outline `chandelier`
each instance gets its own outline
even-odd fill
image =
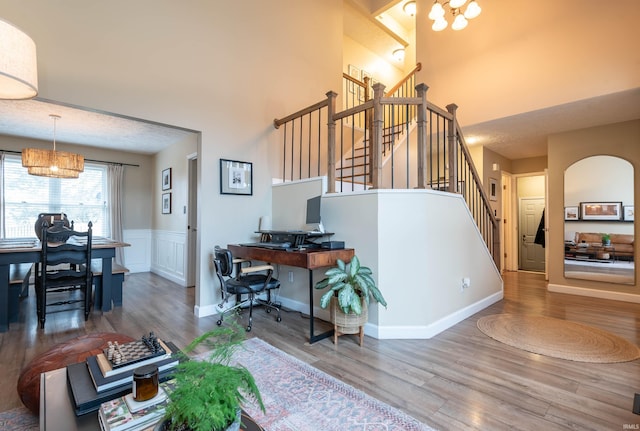
[[[481,13],[481,9],[476,0],[472,0],[463,11],[463,7],[468,0],[454,0],[446,1],[440,4],[438,0],[435,0],[428,17],[434,21],[432,28],[435,31],[442,31],[448,26],[448,22],[445,17],[446,13],[444,6],[448,6],[449,10],[453,17],[453,22],[451,28],[456,31],[464,29],[468,24],[468,20],[476,17]]]
[[[49,116],[54,120],[53,137],[53,150],[49,150],[30,148],[22,149],[22,166],[28,168],[28,173],[32,175],[57,178],[78,178],[79,174],[84,171],[84,158],[82,155],[61,151],[56,151],[56,121],[61,117],[53,114]]]
[[[36,48],[35,44],[31,38],[15,26],[1,19],[0,20],[0,99],[11,99],[16,100],[33,98],[38,94],[37,73]]]

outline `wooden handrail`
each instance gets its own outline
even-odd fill
[[[328,99],[325,99],[315,104],[287,116],[281,119],[274,119],[274,126],[277,130],[280,125],[284,124],[292,120],[303,116],[322,108],[328,106]]]
[[[386,92],[386,94],[393,94],[407,81],[413,76],[416,72],[421,70],[421,63],[417,63],[417,64],[413,70],[393,87]]]
[[[346,73],[343,72],[343,78],[363,88],[367,87],[366,86],[366,85],[363,81],[357,80],[359,79],[354,78]]]

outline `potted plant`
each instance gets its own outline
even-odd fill
[[[183,360],[177,367],[175,375],[175,387],[168,395],[169,401],[163,421],[157,426],[156,430],[187,431],[226,431],[239,430],[242,404],[249,399],[255,400],[264,413],[264,405],[259,390],[251,373],[245,367],[230,365],[233,352],[240,347],[245,337],[242,329],[237,323],[227,327],[220,327],[207,332],[193,340],[184,350],[184,354],[194,350],[199,344],[211,348],[207,360]]]
[[[363,342],[364,332],[364,325],[368,319],[368,302],[372,296],[380,304],[386,307],[387,303],[374,281],[370,268],[360,265],[359,258],[355,254],[348,266],[338,258],[336,267],[331,268],[325,272],[325,278],[316,284],[316,289],[331,288],[321,297],[320,304],[322,308],[326,308],[331,304],[330,313],[331,321],[334,325],[334,343],[337,343],[337,336],[345,334],[360,333],[360,346]]]
[[[605,246],[610,246],[611,244],[610,235],[608,234],[603,234],[602,237],[602,244]]]

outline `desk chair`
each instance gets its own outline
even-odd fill
[[[75,231],[58,223],[50,228],[46,219],[43,223],[41,261],[37,267],[35,288],[36,292],[37,313],[41,328],[44,328],[46,314],[80,308],[84,309],[85,322],[88,318],[92,303],[92,283],[91,260],[92,236],[92,222],[88,223],[88,230],[84,232]],[[48,297],[55,298],[48,301]]]
[[[249,307],[249,322],[246,328],[247,333],[252,329],[252,313],[254,303],[264,305],[268,313],[275,309],[277,313],[276,321],[281,321],[279,304],[271,301],[271,290],[279,288],[280,282],[272,277],[273,267],[269,265],[249,266],[243,266],[241,262],[235,260],[237,271],[235,277],[231,277],[234,271],[234,258],[229,250],[216,247],[214,254],[214,263],[216,274],[221,284],[222,302],[217,306],[222,309],[230,297],[236,295],[236,304],[230,308],[221,312],[217,325],[221,325],[225,315],[242,308]],[[267,291],[267,301],[257,298],[257,294]],[[246,299],[240,299],[246,294]]]

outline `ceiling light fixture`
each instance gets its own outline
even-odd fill
[[[392,54],[394,59],[399,62],[400,62],[404,61],[405,55],[405,50],[402,48],[394,50]]]
[[[454,20],[452,24],[452,29],[457,31],[465,28],[468,24],[468,20],[475,18],[480,14],[482,10],[476,0],[472,0],[466,7],[463,12],[462,8],[468,0],[454,0],[446,1],[441,4],[440,5],[439,0],[435,0],[428,16],[434,22],[431,28],[435,31],[442,31],[448,26],[448,22],[445,17],[446,13],[444,6],[448,6],[450,12],[453,16]]]
[[[21,100],[35,97],[38,94],[37,73],[36,46],[32,39],[26,34],[16,27],[8,22],[0,19],[0,99]]]
[[[61,116],[51,114],[50,117],[54,120],[53,137],[53,150],[49,150],[30,148],[22,149],[22,166],[28,168],[28,173],[32,175],[57,178],[78,178],[79,174],[84,171],[84,158],[82,155],[61,151],[56,151],[56,122]]]
[[[414,16],[416,13],[416,2],[414,1],[409,1],[403,6],[403,10],[406,14],[410,16]]]

